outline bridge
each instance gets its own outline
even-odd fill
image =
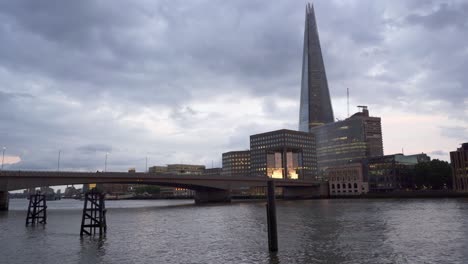
[[[178,187],[195,190],[195,203],[218,202],[226,202],[230,201],[230,190],[248,187],[267,187],[267,181],[272,179],[265,177],[229,177],[218,175],[181,174],[167,173],[148,173],[126,172],[77,172],[55,171],[0,171],[0,210],[8,210],[8,191],[18,190],[36,187],[45,186],[97,183],[118,184],[139,184]],[[317,181],[296,180],[284,179],[274,179],[276,187],[283,187],[283,195],[287,198],[308,198],[326,195],[327,189]]]

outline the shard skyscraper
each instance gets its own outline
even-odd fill
[[[334,118],[323,59],[320,44],[313,5],[307,4],[306,9],[306,14],[304,38],[303,60],[301,90],[299,125],[299,131],[309,132],[310,128],[324,124],[333,122]]]

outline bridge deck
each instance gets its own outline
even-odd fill
[[[228,177],[219,175],[207,176],[209,175],[189,174],[159,173],[143,173],[113,172],[88,172],[46,171],[0,171],[0,190],[7,191],[22,189],[33,187],[93,183],[118,183],[141,184],[152,184],[156,185],[180,187],[197,190],[198,189],[235,189],[245,187],[266,186],[269,178],[263,177]],[[321,183],[315,181],[293,180],[287,179],[275,179],[275,186],[284,187],[308,187],[317,186]]]

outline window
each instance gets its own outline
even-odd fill
[[[354,188],[357,189],[358,187],[357,183],[354,183]]]

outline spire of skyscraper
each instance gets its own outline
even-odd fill
[[[307,4],[306,9],[306,13],[304,39],[303,60],[302,71],[301,94],[299,121],[299,130],[309,132],[311,127],[329,123],[334,121],[333,111],[329,92],[324,63],[321,50],[314,9],[313,5]]]

